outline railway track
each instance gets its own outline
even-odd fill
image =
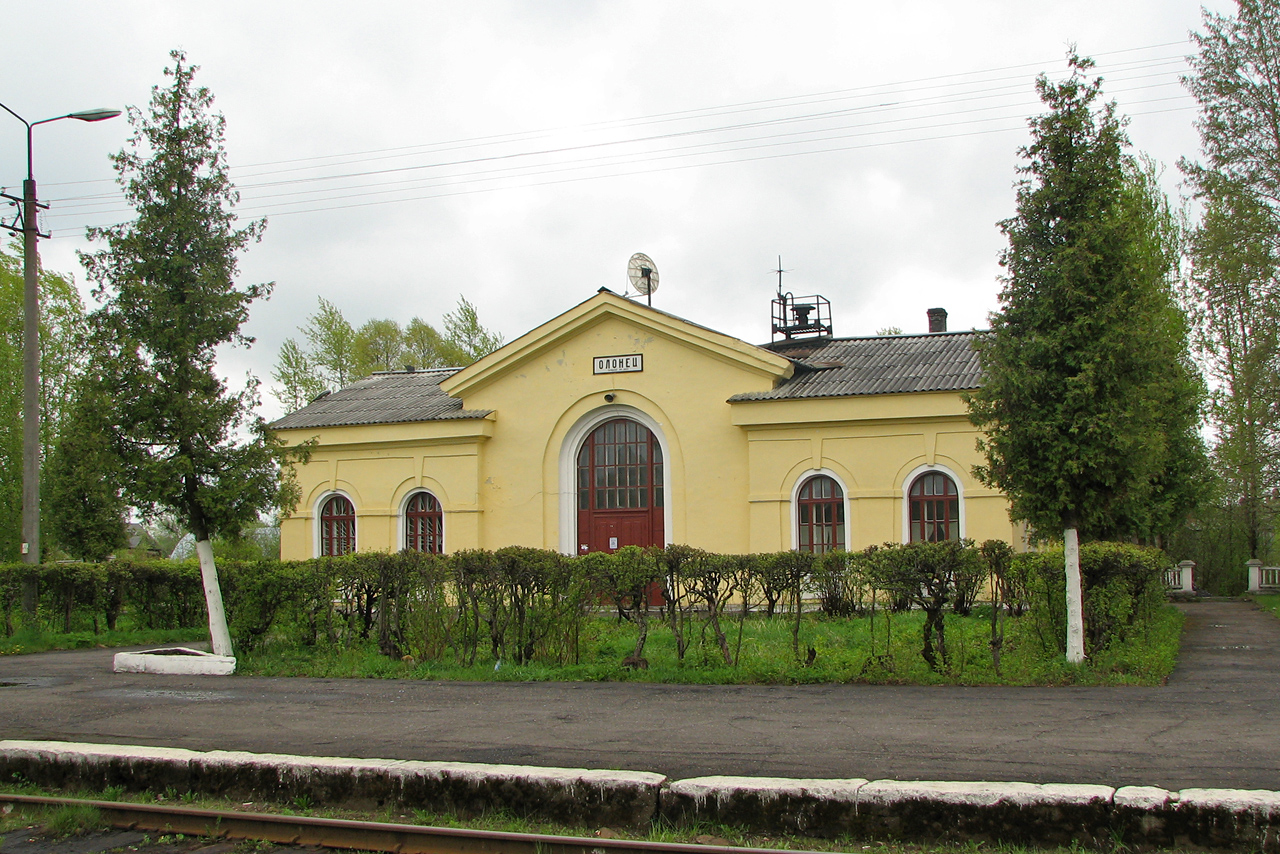
[[[777,849],[769,849],[530,834],[435,827],[193,808],[174,806],[11,794],[0,794],[0,804],[58,807],[69,806],[90,807],[100,812],[105,822],[115,828],[231,840],[259,840],[279,844],[388,852],[392,854],[778,854]]]

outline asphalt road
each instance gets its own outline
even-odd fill
[[[786,777],[1055,782],[1280,790],[1280,739],[1276,738],[1277,701],[1280,697],[1280,621],[1245,602],[1209,601],[1183,605],[1189,618],[1180,663],[1166,686],[1150,688],[991,688],[870,686],[672,686],[614,683],[464,683],[290,678],[178,677],[111,673],[112,650],[77,651],[0,657],[0,737],[374,758],[458,761],[655,771],[676,779],[715,774]]]

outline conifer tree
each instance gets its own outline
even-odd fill
[[[167,85],[154,87],[149,108],[128,110],[134,131],[127,149],[112,157],[125,196],[136,212],[136,219],[117,226],[89,230],[90,239],[105,242],[105,249],[81,256],[103,304],[93,315],[95,334],[103,351],[102,376],[113,390],[110,415],[126,493],[133,505],[147,511],[168,511],[194,536],[204,581],[214,652],[229,655],[231,650],[210,540],[215,533],[234,535],[281,499],[280,450],[261,419],[254,415],[257,383],[251,376],[241,391],[230,390],[215,370],[216,349],[223,344],[251,345],[241,329],[253,301],[269,295],[271,284],[236,287],[237,254],[263,233],[264,220],[238,226],[233,209],[239,198],[229,179],[223,144],[224,118],[210,112],[213,95],[193,82],[196,70],[181,51],[173,51]]]
[[[1067,589],[1067,659],[1075,663],[1084,660],[1078,538],[1145,533],[1168,522],[1196,492],[1172,463],[1196,458],[1195,415],[1202,390],[1186,356],[1185,325],[1172,298],[1171,280],[1177,257],[1149,175],[1126,151],[1127,140],[1113,104],[1096,105],[1102,82],[1086,76],[1093,62],[1071,54],[1071,76],[1056,84],[1041,75],[1036,88],[1049,111],[1031,120],[1032,143],[1024,149],[1015,216],[1000,224],[1010,243],[1000,259],[1007,272],[991,334],[979,342],[985,385],[969,397],[971,420],[984,430],[986,463],[975,470],[980,479],[1008,495],[1013,519],[1028,523],[1036,537],[1064,536]]]

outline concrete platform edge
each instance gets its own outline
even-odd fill
[[[590,827],[643,827],[659,819],[681,824],[708,823],[729,825],[755,832],[908,840],[995,841],[1027,844],[1122,843],[1131,847],[1190,845],[1280,852],[1280,792],[1200,788],[1169,791],[1155,787],[1024,783],[713,777],[673,781],[656,773],[441,762],[303,756],[45,741],[0,740],[0,779],[72,791],[113,787],[180,794],[190,791],[239,799],[363,808],[395,805],[408,809],[478,814],[497,809],[523,816]]]

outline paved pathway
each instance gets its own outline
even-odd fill
[[[110,673],[111,651],[97,650],[0,657],[0,738],[45,739],[339,756],[444,760],[657,771],[678,778],[714,774],[770,776],[1019,781],[1154,785],[1174,789],[1198,786],[1280,790],[1280,739],[1276,738],[1280,675],[1280,621],[1245,602],[1210,601],[1184,605],[1188,620],[1181,660],[1167,686],[1151,688],[988,688],[872,686],[671,686],[618,683],[474,683],[226,677],[174,677]]]

